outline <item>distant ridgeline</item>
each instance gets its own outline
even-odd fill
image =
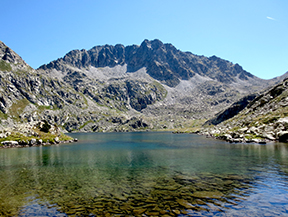
[[[115,45],[96,46],[89,50],[74,50],[69,52],[65,56],[40,67],[35,70],[23,61],[21,57],[0,41],[0,107],[1,125],[3,129],[21,123],[26,123],[45,120],[49,124],[58,126],[65,132],[79,131],[84,132],[106,132],[117,131],[121,132],[138,130],[185,129],[199,125],[230,106],[234,105],[235,110],[242,110],[256,96],[258,92],[281,82],[285,76],[269,80],[264,80],[257,77],[244,70],[240,65],[232,63],[215,56],[209,57],[195,55],[189,52],[182,52],[170,44],[164,44],[158,40],[149,41],[145,39],[141,45],[133,45],[129,46]],[[227,109],[229,118],[233,116]],[[210,122],[215,125],[218,120]],[[242,103],[236,102],[242,98]]]

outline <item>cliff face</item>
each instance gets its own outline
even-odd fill
[[[68,53],[62,58],[56,60],[35,70],[25,63],[22,58],[3,43],[0,43],[0,106],[1,126],[8,126],[21,122],[46,120],[51,124],[56,124],[68,131],[126,131],[144,129],[150,129],[175,128],[184,126],[197,119],[207,119],[247,94],[260,90],[279,81],[279,79],[269,80],[262,80],[243,70],[241,66],[219,58],[215,56],[209,58],[178,50],[170,44],[164,44],[158,40],[149,41],[145,40],[140,46],[136,45],[128,46],[119,45],[113,46],[107,45],[94,47],[89,50],[75,50]]]
[[[208,127],[201,130],[203,134],[212,136],[232,142],[262,142],[273,141],[288,142],[288,80],[287,78],[280,83],[250,99],[249,101],[243,110],[234,116],[229,117],[224,120],[223,118],[227,111],[233,110],[236,105],[241,105],[242,100],[234,104],[226,110],[208,122],[210,124],[218,124],[214,127]],[[223,121],[221,124],[219,120]]]

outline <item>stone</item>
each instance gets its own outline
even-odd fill
[[[195,207],[187,201],[183,199],[178,199],[176,200],[178,204],[186,208],[186,209],[190,209]]]
[[[273,132],[264,132],[262,135],[262,137],[266,138],[273,141],[277,139],[273,136]]]
[[[277,136],[280,143],[281,142],[287,143],[288,141],[288,131],[281,131],[283,132],[279,132]]]
[[[20,144],[16,141],[4,141],[0,143],[3,145],[8,146],[14,146]]]
[[[33,140],[32,138],[29,142],[29,145],[35,145],[37,142],[37,140],[33,138]]]
[[[148,209],[143,208],[145,209],[134,209],[133,211],[134,215],[140,215],[144,213],[146,213],[144,212]]]
[[[219,199],[223,196],[223,193],[218,191],[196,191],[198,192],[194,192],[192,195],[193,197],[200,198],[204,198]]]
[[[59,137],[55,137],[54,140],[54,142],[58,144],[59,142],[60,144],[60,140]]]
[[[148,211],[144,213],[147,214],[149,216],[159,216],[160,213],[158,212],[152,211]]]
[[[182,213],[178,210],[173,210],[171,211],[177,215],[180,215]]]

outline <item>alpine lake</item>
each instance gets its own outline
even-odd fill
[[[157,216],[288,216],[288,144],[274,143],[264,145],[254,144],[232,144],[222,141],[191,134],[174,134],[170,132],[134,132],[130,133],[76,133],[68,135],[78,138],[79,142],[49,146],[22,148],[0,149],[0,216]]]

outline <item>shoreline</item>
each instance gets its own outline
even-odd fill
[[[71,143],[78,142],[78,140],[77,138],[73,138],[75,139],[68,140],[48,142],[39,142],[39,140],[34,143],[32,142],[31,144],[32,138],[29,143],[23,143],[15,141],[5,141],[1,142],[1,144],[0,149],[15,148],[21,148],[32,147],[49,146],[60,144]]]

